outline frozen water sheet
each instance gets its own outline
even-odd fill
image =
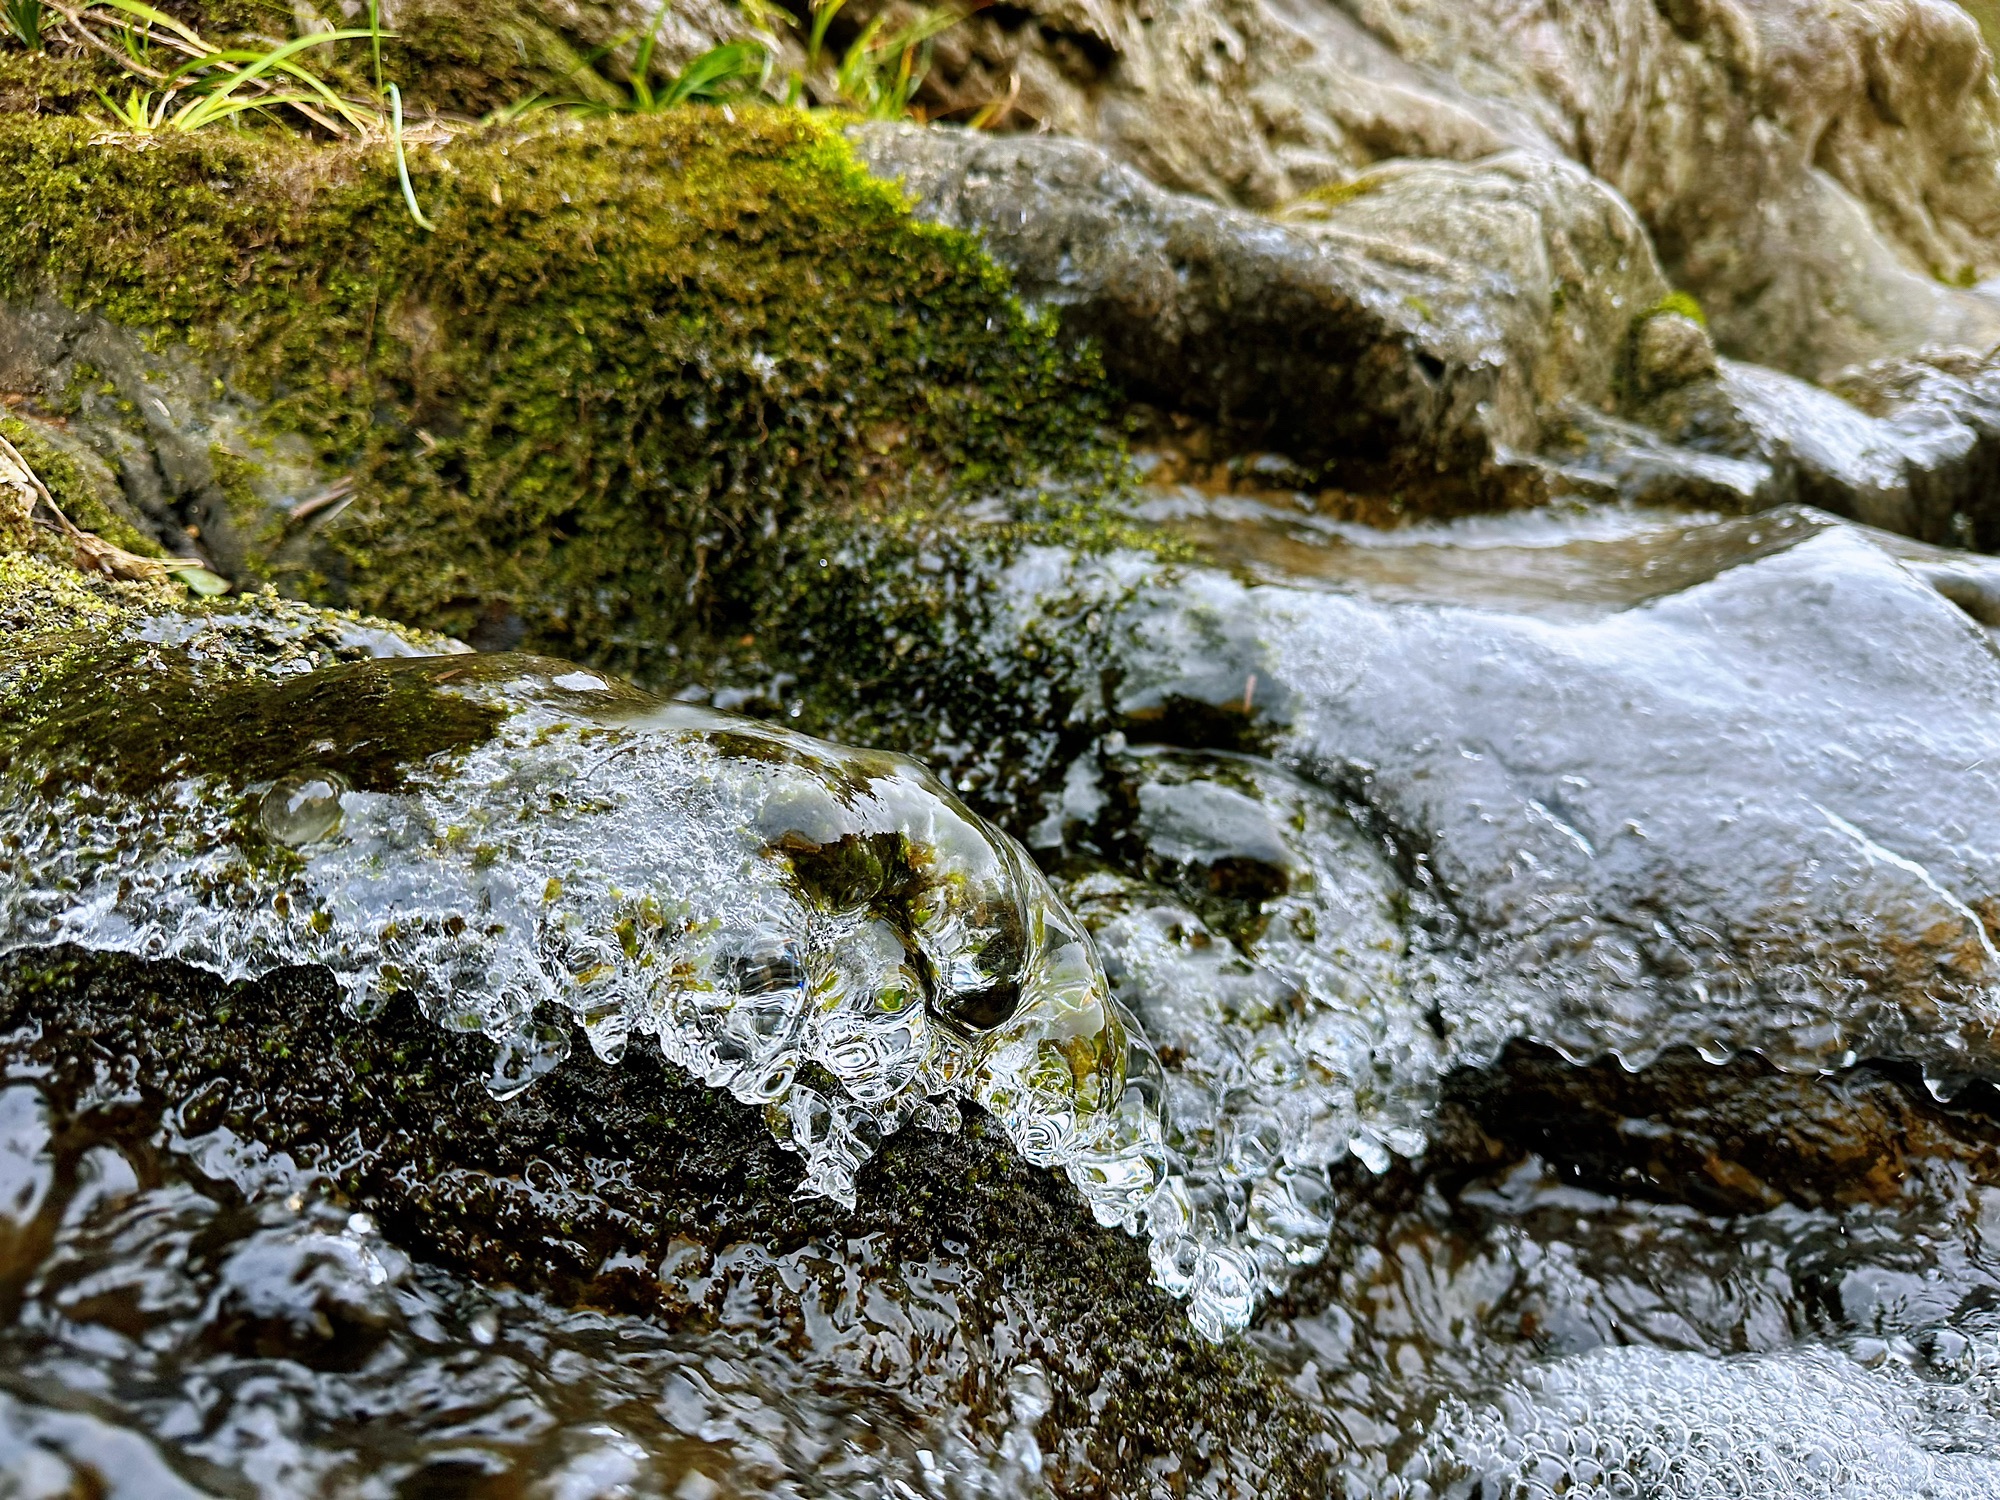
[[[856,1169],[903,1124],[954,1129],[958,1097],[988,1108],[1029,1161],[1069,1173],[1100,1222],[1152,1235],[1162,1278],[1212,1334],[1249,1316],[1247,1258],[1224,1241],[1205,1242],[1161,1137],[1157,1062],[1111,994],[1090,941],[1016,844],[972,813],[914,760],[854,750],[648,695],[568,664],[523,655],[375,661],[263,678],[218,669],[212,642],[158,630],[0,755],[0,951],[61,943],[190,962],[237,979],[300,963],[331,968],[359,1015],[406,991],[443,1027],[484,1033],[498,1044],[489,1089],[506,1099],[563,1061],[575,1028],[609,1061],[639,1035],[709,1085],[762,1108],[773,1134],[805,1159],[804,1190],[853,1204]],[[192,750],[163,764],[159,745],[121,733],[184,714]]]

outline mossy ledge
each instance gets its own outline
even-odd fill
[[[793,110],[745,106],[468,131],[413,155],[416,192],[436,232],[419,229],[404,206],[388,150],[259,131],[122,140],[79,120],[0,118],[0,296],[18,308],[47,295],[142,335],[155,352],[184,347],[276,439],[303,438],[328,478],[352,480],[354,500],[290,518],[301,496],[261,490],[254,442],[213,476],[246,571],[291,593],[462,633],[489,632],[658,680],[694,633],[726,626],[712,582],[751,563],[798,520],[864,516],[1053,472],[1104,474],[1113,460],[1098,437],[1108,400],[1092,357],[1059,345],[1053,325],[1023,312],[1002,273],[969,237],[914,222],[895,188],[868,177],[831,127]],[[30,394],[92,420],[118,420],[120,399],[73,371],[67,390]]]

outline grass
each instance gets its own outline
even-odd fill
[[[5,0],[0,9],[8,28],[30,53],[43,51],[43,32],[47,23],[48,11],[42,0]]]
[[[196,29],[140,0],[0,0],[7,32],[29,52],[94,54],[117,75],[95,90],[114,128],[132,134],[188,131],[289,117],[327,135],[381,139],[396,148],[400,177],[408,176],[398,117],[401,91],[384,76],[381,0],[368,0],[365,26],[302,35],[268,48],[216,45]],[[746,18],[763,33],[709,48],[670,73],[658,65],[665,4],[644,31],[623,34],[572,67],[557,86],[488,116],[505,122],[550,109],[582,114],[650,114],[684,105],[763,95],[802,108],[823,108],[875,119],[923,117],[916,99],[930,68],[932,43],[968,13],[956,8],[926,9],[904,24],[892,26],[886,13],[871,17],[841,46],[832,40],[847,0],[812,0],[803,19],[761,0],[741,0]],[[328,70],[349,81],[344,89],[329,82],[304,54],[356,41],[368,42],[372,90],[347,67]],[[803,64],[778,74],[777,28],[799,27]],[[637,39],[636,51],[618,77],[598,72],[598,61]],[[1003,114],[1011,99],[994,101],[972,121],[982,127]]]
[[[699,54],[663,82],[656,83],[655,56],[667,9],[663,5],[643,35],[629,32],[596,51],[573,70],[569,82],[587,74],[595,86],[592,98],[562,99],[536,95],[494,113],[493,119],[510,122],[552,108],[584,114],[647,114],[689,103],[718,103],[757,92],[794,107],[830,109],[874,119],[921,117],[914,99],[928,73],[932,41],[963,19],[966,13],[952,8],[925,11],[909,24],[891,29],[884,14],[873,17],[843,49],[831,46],[830,33],[847,0],[814,0],[805,24],[804,67],[790,70],[780,81],[774,74],[775,43],[748,39],[727,42]],[[787,12],[772,10],[760,0],[745,0],[744,13],[765,33],[800,24]],[[596,63],[637,36],[639,45],[622,81],[604,77]],[[1012,96],[992,101],[972,121],[976,129],[1004,115]]]
[[[582,106],[587,111],[610,111],[647,114],[686,103],[718,101],[731,92],[740,92],[752,80],[761,81],[768,65],[766,50],[757,42],[741,41],[716,46],[693,59],[659,90],[652,88],[653,60],[660,30],[668,12],[663,3],[640,44],[628,81],[617,104]]]
[[[805,43],[806,67],[790,74],[784,92],[786,102],[798,105],[809,103],[851,111],[873,119],[900,119],[914,114],[914,98],[929,70],[932,40],[964,19],[964,13],[953,9],[926,10],[906,26],[889,30],[886,13],[873,17],[837,56],[829,46],[829,31],[847,0],[813,0]]]
[[[140,134],[162,129],[196,131],[253,110],[295,109],[329,130],[335,117],[358,130],[367,128],[365,115],[315,74],[291,60],[306,49],[369,36],[366,31],[350,30],[307,35],[262,52],[245,49],[214,49],[184,63],[160,79],[160,91],[132,89],[123,107],[108,94],[100,94],[117,125]],[[103,0],[121,5],[129,0]]]
[[[70,39],[112,58],[130,85],[119,98],[105,88],[96,91],[112,126],[131,134],[192,133],[254,114],[271,117],[288,110],[328,134],[385,138],[392,148],[400,190],[412,220],[425,231],[432,228],[416,199],[408,168],[400,88],[382,80],[381,49],[384,38],[378,0],[370,0],[367,27],[307,33],[267,49],[216,46],[188,25],[139,0],[86,0],[74,10],[56,9]],[[299,59],[309,51],[357,41],[369,42],[376,85],[374,98],[356,99],[343,94]],[[26,45],[30,34],[12,12],[25,6],[37,6],[34,37],[41,39],[40,0],[6,0],[11,26]],[[114,20],[116,33],[105,35],[103,23]],[[182,59],[169,67],[165,53]]]

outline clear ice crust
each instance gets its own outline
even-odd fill
[[[1150,1237],[1156,1276],[1210,1337],[1248,1321],[1255,1277],[1250,1257],[1212,1217],[1199,1215],[1160,1124],[1160,1062],[1109,988],[1091,941],[1018,845],[969,810],[915,760],[843,748],[746,719],[656,698],[567,663],[523,655],[376,660],[226,684],[263,736],[248,770],[191,758],[136,783],[113,751],[121,726],[205,695],[232,628],[223,616],[197,631],[155,624],[113,691],[101,683],[0,754],[0,951],[65,943],[193,964],[237,980],[296,964],[329,968],[358,1016],[407,991],[437,1024],[496,1042],[490,1091],[508,1099],[563,1062],[578,1027],[601,1058],[615,1062],[633,1037],[652,1037],[668,1060],[762,1111],[774,1137],[805,1160],[804,1191],[853,1205],[856,1173],[885,1136],[905,1125],[955,1130],[959,1098],[984,1106],[1027,1160],[1068,1174],[1100,1223]],[[368,720],[368,703],[395,700],[406,717],[415,702],[492,714],[490,730],[462,746],[383,767],[390,731]],[[356,705],[315,732],[284,721],[304,691]]]

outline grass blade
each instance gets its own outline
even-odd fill
[[[408,170],[403,137],[402,103],[399,88],[391,83],[388,87],[392,106],[392,133],[399,181],[406,204],[414,222],[429,233],[434,227],[423,214],[416,199]]]
[[[762,77],[767,55],[761,44],[746,40],[715,47],[695,58],[678,74],[659,100],[662,108],[688,102],[717,98],[729,84]]]

